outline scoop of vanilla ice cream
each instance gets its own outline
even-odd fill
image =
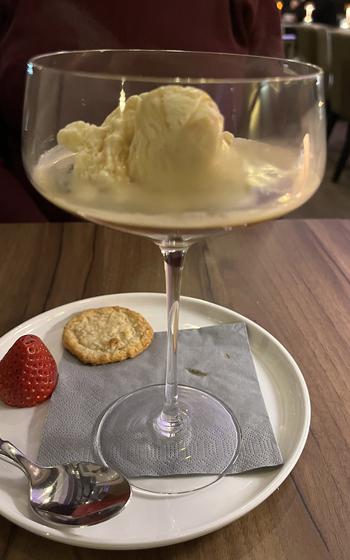
[[[198,182],[203,178],[225,143],[223,132],[223,118],[217,106],[210,96],[202,90],[190,87],[172,86],[164,86],[145,94],[141,95],[141,101],[135,116],[135,133],[130,146],[128,162],[129,175],[132,180],[152,185],[163,185],[164,189],[168,183],[177,182],[179,188],[184,182],[189,183]]]
[[[132,96],[126,101],[123,112],[119,106],[107,117],[101,126],[92,125],[79,121],[71,123],[58,133],[58,143],[75,153],[74,168],[74,176],[80,180],[93,182],[102,187],[130,181],[154,188],[166,189],[201,185],[220,155],[225,152],[232,141],[232,134],[223,131],[223,118],[216,104],[206,92],[197,88],[178,86],[164,86],[137,96]]]
[[[133,96],[127,101],[123,114],[118,106],[105,120],[100,127],[80,121],[72,122],[58,132],[57,139],[60,145],[75,153],[74,164],[74,176],[77,180],[92,182],[102,187],[128,181],[128,159],[130,145],[134,135],[135,112],[140,101],[140,96]]]

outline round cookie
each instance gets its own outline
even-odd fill
[[[153,338],[153,329],[142,315],[132,310],[117,306],[112,307],[104,307],[85,310],[76,315],[65,325],[63,333],[63,346],[82,362],[88,364],[105,364],[120,361],[137,356],[149,346]]]

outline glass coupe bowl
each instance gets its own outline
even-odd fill
[[[177,383],[177,340],[181,278],[185,255],[190,245],[206,235],[282,216],[303,204],[319,186],[325,167],[325,124],[322,71],[312,65],[277,59],[226,54],[170,51],[102,50],[53,53],[36,57],[28,62],[23,124],[23,159],[29,179],[42,195],[61,208],[96,223],[149,237],[159,246],[164,260],[166,281],[168,338],[165,384],[147,387],[120,398],[106,411],[97,429],[95,447],[101,461],[120,470],[136,488],[166,494],[188,492],[213,483],[226,473],[239,451],[240,429],[232,411],[212,394]],[[79,149],[69,149],[57,140],[57,133],[74,120],[91,124],[84,139],[85,159],[79,159]],[[158,476],[146,477],[135,476],[135,469],[147,457],[154,457],[162,466]],[[118,107],[116,126],[103,121]],[[103,175],[116,169],[118,156],[122,162],[120,174]],[[129,99],[142,94],[142,108],[136,97],[134,114]],[[215,472],[210,472],[213,451],[217,459]],[[189,95],[188,108],[182,106],[183,95]],[[80,144],[74,137],[68,146]]]

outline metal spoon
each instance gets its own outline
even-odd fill
[[[124,507],[130,498],[131,490],[129,483],[117,472],[107,467],[88,462],[71,463],[49,467],[42,467],[32,462],[27,458],[11,443],[0,438],[0,459],[8,458],[25,473],[30,483],[29,501],[33,511],[46,521],[69,525],[89,526],[102,522],[119,513]]]

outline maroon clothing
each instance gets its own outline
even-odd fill
[[[33,220],[55,220],[66,219],[66,215],[44,200],[29,184],[23,170],[20,153],[20,135],[26,61],[36,54],[59,50],[117,48],[171,49],[241,53],[271,56],[281,56],[282,52],[279,15],[274,0],[175,0],[171,2],[162,0],[128,0],[124,2],[116,0],[0,0],[0,204],[0,221]]]

